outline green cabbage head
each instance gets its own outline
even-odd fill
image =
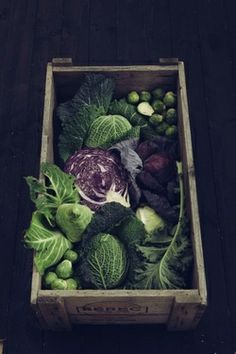
[[[87,271],[86,277],[90,280],[90,286],[101,289],[110,289],[115,288],[120,285],[124,278],[126,274],[128,261],[126,251],[124,245],[114,236],[110,234],[100,233],[91,238],[88,248],[89,247],[86,259],[87,263],[86,267]]]
[[[95,148],[98,147],[103,148],[107,148],[126,137],[128,133],[132,127],[127,119],[120,115],[104,115],[106,116],[101,116],[95,119],[91,125],[88,134],[85,144],[87,147],[91,147]]]

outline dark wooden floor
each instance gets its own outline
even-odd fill
[[[0,144],[1,148],[0,161],[1,170],[0,177],[1,194],[0,205],[0,337],[5,339],[4,354],[89,354],[133,354],[232,354],[236,352],[236,160],[236,28],[234,0],[125,0],[0,0]],[[81,326],[69,333],[61,334],[40,331],[33,320],[29,306],[31,267],[32,259],[30,253],[23,248],[22,239],[24,230],[29,224],[32,208],[23,176],[38,174],[45,71],[46,63],[53,57],[73,57],[74,64],[156,64],[158,57],[178,57],[185,61],[194,152],[209,300],[209,306],[197,330],[193,332],[170,333],[158,326]]]

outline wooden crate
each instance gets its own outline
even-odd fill
[[[162,60],[159,65],[147,66],[93,66],[85,67],[73,66],[70,59],[54,59],[47,67],[44,112],[41,155],[41,161],[53,162],[53,112],[58,103],[73,96],[78,88],[84,73],[89,72],[102,72],[116,79],[116,95],[122,95],[132,90],[150,90],[158,86],[174,87],[177,91],[178,100],[179,132],[181,153],[183,165],[186,200],[188,213],[191,220],[191,233],[194,256],[194,269],[191,289],[179,290],[98,290],[54,291],[41,289],[41,278],[38,272],[33,267],[31,302],[34,310],[42,326],[47,329],[58,330],[70,329],[72,324],[131,324],[146,323],[167,324],[168,330],[185,330],[194,329],[198,323],[207,305],[207,296],[198,207],[192,149],[184,67],[184,63],[177,60],[168,61]]]

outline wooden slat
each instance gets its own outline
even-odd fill
[[[45,297],[47,296],[42,297],[38,296],[37,303],[40,314],[44,320],[45,325],[45,329],[58,330],[70,330],[71,326],[67,311],[65,307],[64,300],[61,296],[57,297]]]
[[[181,124],[183,128],[182,134],[182,139],[184,139],[184,149],[187,166],[185,166],[186,172],[187,173],[188,187],[191,217],[192,231],[193,232],[192,239],[194,254],[194,259],[196,267],[197,279],[197,287],[203,303],[205,306],[207,302],[207,294],[204,261],[203,256],[201,235],[199,215],[197,193],[196,189],[195,174],[192,147],[192,143],[190,127],[188,106],[187,97],[185,74],[183,62],[179,62],[179,73],[178,77],[179,83],[179,97],[178,104],[180,105],[179,109],[182,115],[181,120]]]
[[[82,66],[60,67],[53,67],[53,72],[65,72],[67,73],[72,72],[74,73],[82,71],[103,71],[107,72],[112,71],[154,71],[158,73],[156,74],[162,74],[166,76],[171,75],[172,75],[178,71],[178,66],[176,65],[162,65],[164,66],[156,65],[144,65],[122,66],[96,66],[90,65],[92,66]]]

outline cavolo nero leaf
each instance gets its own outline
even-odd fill
[[[155,246],[139,247],[145,260],[141,266],[136,271],[136,277],[134,286],[141,289],[150,289],[154,288],[159,289],[169,289],[186,288],[188,284],[187,284],[189,272],[193,259],[188,227],[184,213],[185,213],[184,204],[184,195],[182,175],[182,164],[178,162],[177,163],[180,191],[180,206],[179,221],[175,229],[174,235],[169,243],[164,244],[161,242]],[[163,241],[162,238],[158,241]]]
[[[43,214],[37,211],[33,213],[31,223],[29,228],[26,232],[24,240],[26,245],[36,251],[34,259],[35,264],[38,271],[43,274],[46,269],[51,266],[59,262],[62,257],[67,250],[71,248],[71,243],[59,230],[51,228]]]
[[[72,100],[66,102],[59,105],[57,109],[57,114],[61,122],[62,131],[59,137],[59,154],[63,161],[64,161],[77,150],[81,148],[86,137],[89,128],[94,119],[107,113],[112,97],[114,89],[114,82],[111,78],[107,78],[101,74],[87,74],[80,88]]]
[[[39,181],[35,178],[30,176],[26,177],[26,181],[30,189],[30,193],[31,199],[35,204],[37,210],[43,214],[51,225],[54,225],[55,217],[57,209],[61,204],[68,203],[76,203],[80,200],[78,191],[75,186],[74,183],[75,178],[69,174],[65,173],[57,166],[53,164],[47,163],[41,163],[41,172],[47,179],[44,183]]]

